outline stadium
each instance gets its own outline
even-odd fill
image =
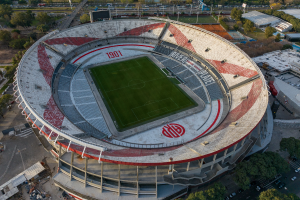
[[[268,106],[268,91],[264,77],[254,62],[240,49],[220,36],[195,26],[166,19],[154,18],[145,19],[128,19],[97,22],[74,27],[61,31],[56,30],[39,39],[24,55],[17,69],[14,84],[15,96],[23,115],[48,141],[53,147],[52,153],[58,158],[58,172],[53,178],[56,185],[78,199],[130,199],[137,198],[160,199],[174,199],[187,193],[190,188],[196,188],[212,181],[231,170],[248,155],[267,148],[273,130],[272,115]]]

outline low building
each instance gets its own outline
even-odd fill
[[[300,74],[294,71],[289,71],[282,73],[274,77],[273,76],[273,80],[269,82],[270,91],[284,107],[296,117],[300,117]]]
[[[267,53],[257,57],[253,58],[254,62],[259,63],[263,63],[273,68],[279,72],[285,72],[289,70],[292,70],[296,72],[300,73],[300,53],[294,50],[289,49],[287,50],[280,51],[280,50]]]
[[[296,18],[300,19],[300,9],[288,9],[284,10],[278,10],[281,11],[287,14],[294,16]]]
[[[251,11],[253,12],[249,12],[242,15],[242,17],[251,21],[252,21],[257,28],[264,28],[268,26],[272,26],[277,24],[282,21],[279,18],[272,16],[256,11]]]
[[[282,32],[287,32],[291,30],[292,28],[292,24],[287,22],[282,22],[284,21],[280,22],[276,25],[274,27],[277,31]]]
[[[242,17],[251,21],[254,23],[255,27],[263,29],[269,26],[274,27],[277,31],[282,32],[286,32],[292,29],[292,24],[289,23],[279,18],[272,16],[256,11],[251,11],[253,12],[246,13],[242,15]]]
[[[300,33],[295,33],[293,34],[286,34],[286,39],[289,41],[295,42],[300,41]]]

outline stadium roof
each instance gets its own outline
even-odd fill
[[[281,11],[285,12],[285,13],[293,16],[299,19],[300,19],[300,9],[289,9],[285,10],[278,10]]]
[[[273,24],[277,23],[281,21],[280,19],[273,16],[268,15],[257,11],[251,11],[253,12],[246,13],[242,15],[242,17],[251,21],[258,26]]]
[[[260,121],[264,114],[268,103],[268,92],[263,75],[252,59],[236,46],[219,36],[194,26],[166,19],[151,18],[147,20],[114,20],[83,25],[60,31],[51,32],[32,45],[23,57],[18,68],[17,78],[14,84],[18,87],[15,96],[19,96],[20,103],[24,113],[48,138],[67,149],[100,161],[131,165],[149,166],[188,162],[215,155],[237,144],[243,140],[250,134]],[[186,55],[197,56],[197,62],[184,55],[174,51],[169,57],[186,64],[185,68],[195,74],[203,73],[203,77],[209,78],[202,69],[202,65],[208,65],[215,76],[219,76],[220,85],[234,88],[227,92],[225,96],[230,96],[231,106],[226,102],[227,98],[211,100],[211,102],[205,111],[196,116],[190,115],[190,119],[183,122],[186,133],[182,137],[170,138],[162,134],[165,130],[165,123],[136,135],[131,138],[106,140],[84,135],[78,127],[81,123],[83,113],[76,115],[69,115],[70,120],[61,112],[58,106],[73,109],[67,110],[73,113],[77,110],[74,105],[67,104],[72,101],[69,94],[66,104],[57,104],[52,95],[52,78],[56,76],[59,63],[64,58],[69,58],[73,64],[89,65],[93,63],[102,63],[110,59],[109,56],[98,56],[99,52],[105,55],[110,52],[122,50],[123,57],[137,55],[137,52],[154,52],[155,44],[160,36],[164,44],[171,48],[182,49]],[[80,76],[74,83],[82,92],[91,86],[86,82],[86,89]],[[55,88],[60,92],[71,93],[72,83],[68,82],[62,90]],[[73,73],[64,68],[63,72],[70,77]],[[70,121],[74,119],[78,122],[76,126]],[[200,114],[208,116],[204,121]],[[84,48],[93,43],[89,50]],[[145,38],[152,43],[145,43]],[[114,38],[109,42],[107,38]],[[43,74],[47,70],[50,74]],[[167,21],[169,26],[165,29]],[[212,92],[217,92],[213,87]],[[65,77],[68,81],[72,79]],[[171,156],[173,161],[169,162]]]

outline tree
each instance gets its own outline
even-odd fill
[[[225,30],[229,30],[229,26],[222,20],[224,19],[220,19],[219,22],[221,24]]]
[[[1,30],[0,33],[0,41],[2,41],[8,43],[11,39],[11,33],[10,32],[5,30]]]
[[[42,33],[48,31],[49,30],[49,26],[48,26],[44,24],[41,24],[37,26],[37,30],[41,31]]]
[[[239,30],[239,26],[236,24],[233,26],[234,30],[238,31]]]
[[[4,117],[3,114],[3,109],[4,109],[6,108],[8,103],[12,100],[13,96],[9,94],[7,94],[3,95],[0,99],[0,114],[3,118]]]
[[[24,13],[26,13],[26,19],[29,23],[28,22],[28,26],[30,26],[33,19],[34,21],[35,18],[34,13],[30,10],[28,10]]]
[[[0,17],[4,17],[6,15],[10,18],[13,12],[12,8],[8,5],[0,5]]]
[[[190,194],[186,200],[223,200],[226,192],[226,190],[225,186],[218,182],[211,186],[206,190],[205,191],[201,191],[193,193]]]
[[[186,4],[192,4],[193,1],[191,0],[186,0]]]
[[[231,14],[230,14],[232,19],[235,19],[237,21],[241,20],[242,14],[243,14],[242,10],[236,9],[238,8],[234,8],[231,10]]]
[[[23,49],[24,47],[25,42],[26,44],[26,39],[22,38],[18,38],[18,39],[13,40],[9,42],[9,46],[15,49]]]
[[[268,26],[265,30],[265,34],[266,38],[268,38],[272,36],[274,32],[275,34],[276,30],[276,29],[272,27]]]
[[[17,29],[14,29],[10,32],[13,33],[15,32],[19,34],[21,33],[21,31]]]
[[[37,5],[39,2],[39,0],[29,0],[29,4],[32,5]]]
[[[90,16],[87,14],[82,14],[84,15],[80,16],[80,21],[81,23],[85,23],[90,21]]]
[[[293,194],[287,194],[287,195],[282,193],[275,189],[268,189],[268,190],[261,192],[258,199],[261,200],[278,200],[276,199],[281,200],[300,200],[300,199],[297,195]]]
[[[292,49],[293,49],[292,45],[288,44],[287,44],[283,45],[283,46],[281,50]]]
[[[35,42],[31,37],[30,40],[26,42],[23,46],[26,50],[27,49]]]
[[[289,165],[278,153],[272,152],[266,152],[264,153],[257,153],[251,156],[249,160],[250,161],[244,161],[238,164],[235,170],[236,173],[235,180],[239,186],[243,188],[243,189],[247,189],[249,187],[250,179],[251,178],[264,178],[268,179],[273,178],[278,174],[280,173],[287,172],[290,170]]]
[[[31,13],[27,11],[28,12],[20,12],[14,13],[10,22],[11,22],[11,24],[18,26],[26,27],[30,26],[31,23],[33,19],[32,13]]]
[[[278,33],[275,38],[275,41],[278,42],[280,41],[280,34]]]
[[[291,156],[295,156],[299,158],[300,158],[300,140],[297,139],[293,137],[288,137],[290,138],[282,138],[281,142],[280,143],[280,150],[283,151],[287,151],[290,155]]]
[[[12,1],[10,0],[0,0],[0,4],[6,5],[4,4],[8,5],[12,4]]]
[[[277,10],[281,8],[282,5],[279,3],[274,3],[270,5],[271,9]]]
[[[251,20],[246,20],[246,21],[244,25],[243,24],[244,30],[246,33],[251,32],[253,32],[254,28],[254,26],[253,22],[249,21]]]
[[[41,24],[46,24],[50,22],[51,21],[51,17],[49,16],[48,15],[46,12],[38,12],[36,17],[36,21],[37,19],[40,23]]]

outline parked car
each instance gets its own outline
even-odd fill
[[[231,198],[232,198],[237,195],[236,194],[235,192],[232,193],[228,196]]]
[[[298,172],[300,172],[300,166],[298,169],[295,169],[296,174]]]
[[[257,186],[256,189],[258,191],[262,190],[261,189],[260,186]]]
[[[295,181],[297,177],[296,178],[295,176],[290,179],[293,181]]]
[[[284,184],[283,182],[279,184],[278,187],[280,189],[284,187],[285,187],[285,182]]]

